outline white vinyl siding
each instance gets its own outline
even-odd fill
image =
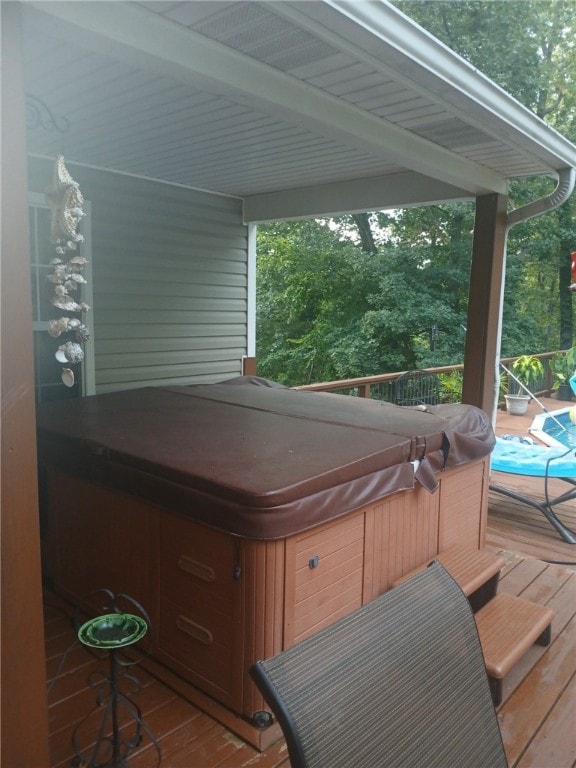
[[[94,336],[96,389],[98,393],[131,388],[217,381],[241,374],[243,356],[247,355],[248,249],[248,229],[242,222],[242,205],[240,200],[130,176],[66,164],[83,192],[92,202],[93,307],[91,321]],[[43,160],[30,159],[31,188],[47,187],[51,177],[51,164]]]

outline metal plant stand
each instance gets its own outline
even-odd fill
[[[113,612],[100,615],[85,622],[78,630],[78,640],[88,648],[106,653],[108,657],[108,672],[96,672],[89,676],[88,683],[96,692],[96,708],[75,727],[72,738],[75,756],[72,765],[76,768],[127,768],[129,756],[141,742],[143,733],[148,736],[157,753],[159,766],[161,761],[161,752],[157,742],[145,724],[139,707],[131,700],[121,686],[128,682],[131,686],[131,695],[141,690],[139,680],[127,672],[136,662],[128,659],[121,654],[124,649],[140,641],[148,632],[149,620],[140,605],[125,595],[120,596],[139,608],[146,618],[130,613]],[[78,731],[100,707],[103,710],[95,744],[83,752],[78,747]],[[116,608],[116,596],[104,589],[104,591],[112,600],[113,607]]]

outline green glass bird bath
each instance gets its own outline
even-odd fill
[[[96,649],[107,650],[120,649],[137,642],[146,634],[148,627],[146,621],[141,617],[131,614],[114,613],[99,616],[84,623],[78,631],[78,639],[85,645]]]

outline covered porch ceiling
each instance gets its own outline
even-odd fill
[[[263,2],[210,2],[29,2],[24,4],[25,87],[27,96],[44,101],[57,120],[69,121],[65,135],[30,124],[27,144],[31,154],[53,156],[62,151],[66,160],[243,198],[246,222],[312,216],[468,199],[492,193],[506,195],[508,179],[544,175],[556,179],[560,170],[576,166],[576,148],[484,76],[385,1],[344,0]]]

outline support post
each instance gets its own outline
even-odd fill
[[[477,198],[470,283],[462,397],[463,402],[483,408],[488,414],[493,414],[497,401],[497,367],[500,354],[500,324],[501,306],[504,289],[507,215],[507,195],[491,194]]]
[[[21,2],[1,2],[0,6],[2,59],[1,77],[2,109],[1,151],[2,161],[0,342],[1,450],[0,530],[2,571],[1,576],[1,764],[7,768],[26,768],[49,765],[47,702],[38,511],[32,334],[32,319],[29,260],[25,105],[21,37]]]

